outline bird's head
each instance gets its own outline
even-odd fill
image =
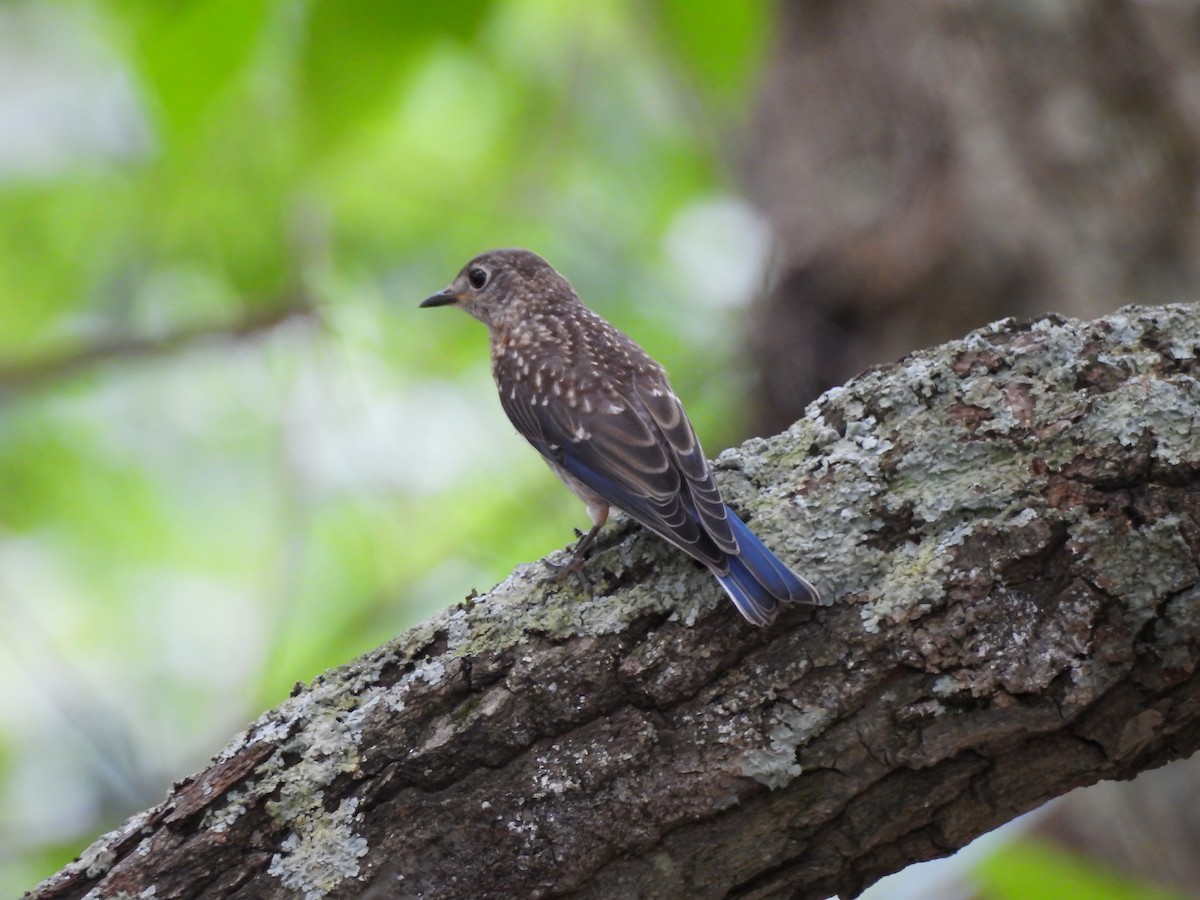
[[[519,323],[532,314],[545,311],[563,303],[578,302],[570,283],[537,254],[521,249],[501,249],[480,254],[465,265],[448,287],[424,300],[420,307],[455,305],[492,328],[499,328]]]

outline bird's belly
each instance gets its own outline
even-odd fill
[[[607,518],[610,505],[605,498],[577,479],[556,463],[550,460],[546,460],[547,464],[567,487],[582,500],[594,525],[602,524]]]

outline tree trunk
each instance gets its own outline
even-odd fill
[[[1193,86],[1200,75],[1200,5],[1119,0],[1019,3],[788,0],[776,4],[775,44],[759,91],[743,163],[747,191],[770,223],[777,242],[777,270],[770,290],[749,321],[757,387],[752,399],[756,433],[769,434],[787,426],[817,394],[867,367],[954,337],[1002,315],[1031,316],[1051,307],[1075,316],[1096,317],[1129,302],[1155,303],[1200,294],[1200,106]]]
[[[1133,774],[1191,753],[1200,743],[1200,427],[1200,309],[1135,307],[1088,324],[1053,317],[1023,324],[1007,320],[826,393],[788,432],[724,453],[716,464],[727,499],[751,518],[759,535],[821,587],[829,606],[790,609],[768,630],[743,623],[706,571],[624,519],[605,532],[590,565],[597,595],[590,599],[535,564],[303,689],[232,741],[207,770],[178,784],[164,803],[135,817],[30,894],[35,898],[184,897],[543,897],[573,892],[595,897],[848,896],[912,862],[948,854],[989,829],[1074,787]]]

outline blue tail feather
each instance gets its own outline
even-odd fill
[[[728,557],[729,571],[716,577],[744,617],[755,625],[767,625],[775,619],[779,602],[819,603],[819,595],[812,586],[783,563],[759,540],[733,511],[727,507],[730,525],[739,547],[739,555]]]

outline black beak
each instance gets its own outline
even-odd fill
[[[425,299],[419,304],[419,308],[426,308],[456,304],[458,297],[448,288]]]

